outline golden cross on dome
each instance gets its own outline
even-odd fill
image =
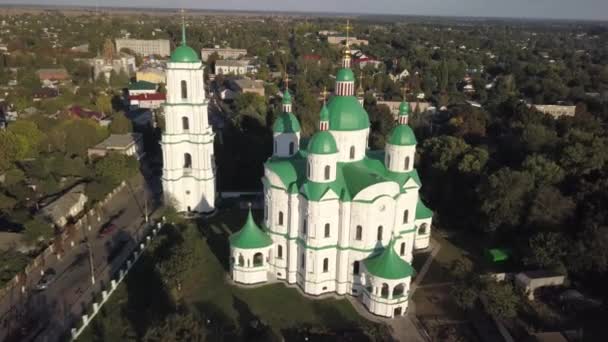
[[[350,31],[352,28],[351,24],[350,26],[350,21],[351,20],[347,19],[347,23],[345,28],[346,30],[346,46],[349,46],[349,39]]]
[[[403,100],[405,101],[406,97],[406,93],[408,89],[408,87],[404,85],[401,89],[402,91]]]
[[[327,98],[327,94],[328,96],[329,92],[327,92],[327,90],[325,86],[324,85],[322,93],[321,94],[323,97],[323,101],[325,105]]]
[[[286,72],[284,81],[285,83],[285,87],[287,91],[289,88],[289,77],[287,73]]]
[[[359,84],[362,88],[363,87],[363,83],[365,76],[362,71],[359,75]]]

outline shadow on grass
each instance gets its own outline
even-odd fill
[[[202,324],[206,324],[207,334],[207,341],[238,341],[240,337],[238,328],[233,320],[229,317],[216,305],[211,302],[198,302],[193,304],[193,308],[199,312],[201,316],[205,317],[203,320]]]
[[[236,296],[232,295],[233,302],[233,306],[238,315],[237,319],[240,327],[242,337],[244,341],[278,341],[277,337],[274,336],[270,327],[251,311],[248,304]]]

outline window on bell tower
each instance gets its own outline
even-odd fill
[[[182,80],[181,83],[181,97],[182,99],[186,99],[188,98],[188,94],[187,83],[185,80]]]
[[[189,129],[189,121],[188,117],[184,117],[186,116],[182,117],[182,127],[184,131],[188,131]]]

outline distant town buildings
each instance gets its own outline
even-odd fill
[[[551,116],[555,119],[564,116],[575,116],[576,106],[552,105],[533,105],[533,107],[540,112]]]
[[[126,48],[140,55],[145,56],[156,55],[160,56],[165,57],[170,55],[170,41],[165,39],[152,40],[130,39],[116,39],[116,50],[120,52],[121,50]]]
[[[148,109],[157,109],[161,107],[166,101],[166,95],[162,93],[154,92],[156,93],[147,93],[136,95],[129,95],[129,101],[130,107],[133,109],[141,108]]]
[[[44,69],[40,69],[36,72],[41,82],[48,81],[65,81],[70,79],[70,76],[68,72],[65,68],[48,68]]]
[[[156,93],[158,86],[157,84],[145,81],[139,81],[129,84],[128,88],[129,92],[129,95],[133,95],[150,94]]]
[[[241,79],[231,81],[232,87],[235,92],[246,93],[253,93],[262,96],[266,95],[265,94],[264,82],[261,80]]]
[[[88,198],[85,194],[85,188],[84,184],[79,184],[43,208],[42,209],[43,215],[53,222],[57,227],[61,227],[65,226],[70,218],[78,215],[84,208],[84,206]]]
[[[352,45],[366,46],[369,44],[368,40],[360,39],[355,38],[357,37],[336,36],[328,36],[327,39],[328,43],[332,45],[338,45],[340,44],[345,45],[348,39],[348,41],[349,45],[354,46]]]
[[[159,67],[145,67],[139,69],[136,73],[136,79],[139,81],[144,81],[156,84],[166,83],[166,73],[164,69]]]
[[[143,141],[141,133],[129,133],[127,134],[112,134],[106,139],[97,145],[88,149],[87,153],[89,158],[94,157],[104,157],[111,152],[118,153],[129,156],[133,156],[139,160],[143,155]]]
[[[205,48],[201,49],[201,57],[203,61],[207,61],[210,55],[216,53],[222,59],[237,59],[243,57],[247,55],[247,50],[245,49],[219,48],[221,47],[217,46],[213,48]]]
[[[430,110],[433,106],[428,102],[421,102],[415,101],[417,102],[410,102],[409,104],[411,108],[412,113],[422,113]],[[397,121],[399,111],[399,107],[401,103],[400,101],[383,101],[379,100],[376,105],[383,105],[387,106]]]
[[[103,55],[92,59],[88,62],[93,66],[95,79],[102,75],[109,81],[112,72],[117,73],[123,72],[129,75],[135,74],[136,66],[135,57],[124,53],[117,53],[114,48],[114,46],[111,41],[107,40],[105,42]]]

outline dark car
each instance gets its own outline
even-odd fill
[[[99,233],[98,237],[101,238],[108,236],[116,230],[117,230],[117,226],[114,224],[110,223],[105,225],[104,225],[99,232]]]
[[[41,291],[47,289],[50,284],[56,279],[56,271],[52,268],[48,268],[44,273],[44,274],[37,284],[35,288],[37,290]]]

